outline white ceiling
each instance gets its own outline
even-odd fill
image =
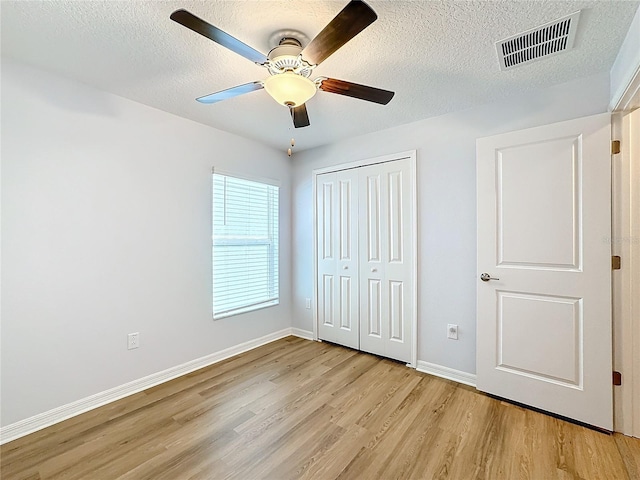
[[[167,1],[1,1],[2,54],[176,115],[285,149],[291,137],[296,138],[296,149],[301,150],[362,134],[526,93],[531,90],[610,70],[638,5],[636,1],[408,1],[369,0],[379,19],[314,70],[313,78],[322,75],[395,91],[395,97],[387,107],[321,91],[307,103],[311,126],[294,130],[287,108],[279,105],[263,90],[212,105],[201,105],[193,99],[219,90],[265,78],[268,71],[168,19],[173,10],[184,8],[262,52],[268,54],[270,36],[279,29],[297,29],[312,38],[347,4],[347,0],[290,0],[282,1],[249,0]],[[500,71],[493,43],[578,10],[582,10],[575,48],[569,52],[506,72]]]

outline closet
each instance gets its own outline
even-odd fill
[[[316,338],[413,364],[415,360],[416,308],[415,280],[416,276],[415,173],[415,151],[381,159],[374,163],[315,173],[316,289]]]

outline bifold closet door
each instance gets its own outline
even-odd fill
[[[414,310],[415,300],[413,270],[414,266],[413,221],[412,167],[409,159],[388,162],[318,175],[316,181],[317,285],[318,338],[409,363],[412,357]]]
[[[359,168],[359,234],[360,350],[411,363],[414,306],[413,269],[413,203],[409,159],[405,159]]]
[[[319,175],[316,181],[317,264],[318,312],[318,338],[358,349],[359,342],[358,257],[358,168],[339,172]]]

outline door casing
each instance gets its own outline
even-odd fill
[[[636,297],[640,287],[640,224],[639,218],[640,206],[640,141],[637,137],[640,133],[640,108],[634,111],[614,113],[612,117],[612,138],[621,140],[621,153],[613,155],[612,163],[613,193],[613,231],[611,239],[612,253],[621,257],[621,269],[613,272],[613,277],[614,369],[622,373],[622,385],[614,387],[614,430],[640,439],[640,302]]]

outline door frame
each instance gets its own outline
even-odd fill
[[[632,293],[640,290],[640,238],[632,236],[632,232],[640,230],[640,223],[637,212],[640,212],[640,160],[637,153],[630,151],[631,132],[627,115],[640,106],[640,67],[639,65],[629,84],[612,110],[612,138],[621,141],[621,154],[612,156],[613,179],[612,254],[621,256],[622,269],[613,273],[614,368],[623,374],[622,386],[614,386],[614,430],[640,439],[640,333],[640,304]]]
[[[413,246],[412,285],[414,299],[411,322],[412,326],[411,361],[407,366],[417,368],[417,346],[418,342],[417,321],[418,292],[417,283],[418,278],[417,269],[418,238],[417,229],[417,203],[416,170],[417,162],[416,149],[407,151],[370,158],[320,168],[312,170],[313,220],[313,300],[314,304],[313,313],[313,339],[319,342],[318,333],[318,297],[317,264],[318,260],[317,237],[317,206],[315,201],[317,193],[317,177],[322,174],[336,172],[366,166],[408,159],[410,164],[410,180],[411,188],[410,197],[413,207],[410,221],[412,242]]]

